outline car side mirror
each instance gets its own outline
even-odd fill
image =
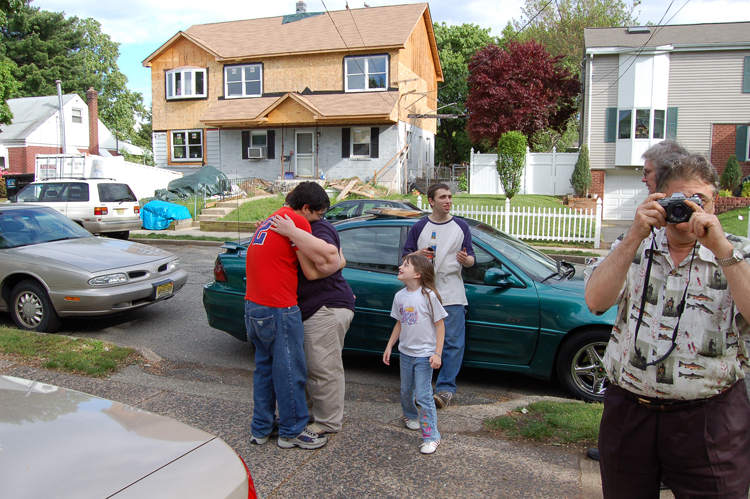
[[[484,284],[488,286],[503,287],[510,287],[516,284],[514,281],[513,275],[508,271],[497,267],[493,267],[485,272],[484,279]]]

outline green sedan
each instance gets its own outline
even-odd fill
[[[588,401],[602,401],[607,383],[602,359],[615,318],[614,308],[599,317],[591,313],[584,303],[584,286],[581,269],[565,262],[559,263],[524,243],[483,223],[466,218],[471,230],[476,262],[474,266],[463,270],[467,298],[465,366],[518,372],[549,380],[556,372],[565,389],[573,396]],[[404,286],[396,277],[403,247],[409,229],[417,219],[383,215],[370,215],[335,223],[347,263],[343,273],[356,297],[355,315],[345,341],[345,350],[382,355],[394,324],[390,314],[394,294]],[[210,326],[229,333],[242,341],[247,341],[244,320],[245,269],[246,242],[223,244],[224,252],[218,255],[214,270],[214,281],[204,287],[203,302]]]

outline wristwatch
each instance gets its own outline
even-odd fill
[[[731,257],[724,259],[716,259],[717,264],[722,267],[726,267],[741,262],[745,256],[740,250],[735,248],[733,252]]]

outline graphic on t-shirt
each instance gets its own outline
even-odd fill
[[[411,306],[407,306],[399,305],[399,312],[401,315],[401,323],[408,325],[413,325],[418,323],[418,313],[415,307]]]
[[[252,245],[263,245],[269,229],[271,228],[271,220],[269,219],[264,221],[256,231],[253,238],[251,242]]]

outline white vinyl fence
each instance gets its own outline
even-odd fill
[[[521,180],[521,188],[518,194],[535,194],[556,196],[574,193],[570,181],[579,153],[557,153],[555,149],[550,153],[526,153],[526,165]],[[497,154],[476,154],[472,148],[469,181],[469,194],[505,194],[496,169]]]
[[[456,215],[474,219],[492,226],[520,239],[528,240],[574,242],[593,242],[596,249],[600,248],[602,217],[602,206],[601,199],[597,199],[596,210],[575,210],[571,212],[561,208],[521,207],[511,207],[510,200],[506,199],[504,207],[495,207],[464,205],[453,205],[450,212]],[[426,211],[431,211],[429,204],[423,205],[421,195],[417,200],[417,206]]]

